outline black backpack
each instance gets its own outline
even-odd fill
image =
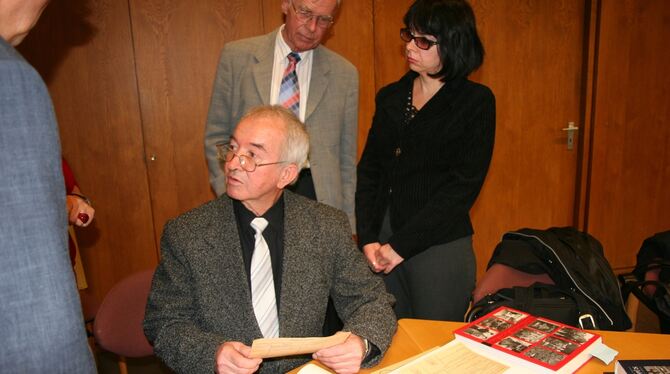
[[[524,229],[504,234],[501,241],[497,246],[488,264],[487,269],[494,264],[499,263],[530,274],[548,274],[555,284],[551,285],[536,283],[528,287],[517,287],[502,289],[495,294],[488,295],[473,305],[465,319],[469,321],[478,318],[498,307],[504,305],[522,310],[537,316],[541,316],[580,328],[623,331],[631,328],[631,322],[627,315],[618,281],[603,253],[602,245],[592,236],[570,227],[554,228],[544,230]]]

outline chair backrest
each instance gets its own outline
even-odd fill
[[[153,354],[153,349],[144,335],[142,324],[154,270],[150,269],[136,273],[125,278],[115,285],[104,298],[97,312],[94,325],[94,334],[97,344],[105,350],[126,357],[145,357]]]
[[[553,285],[555,283],[547,273],[537,274],[532,274],[520,271],[509,266],[496,263],[491,265],[477,285],[472,294],[472,302],[475,303],[488,294],[493,294],[499,290],[505,288],[511,288],[515,286],[526,287],[538,282]]]

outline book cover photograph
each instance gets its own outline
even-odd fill
[[[592,357],[589,352],[594,343],[602,341],[601,337],[596,334],[544,318],[533,316],[527,313],[506,307],[501,307],[454,332],[456,339],[464,343],[479,353],[498,359],[511,365],[520,365],[534,370],[548,372],[574,372]]]

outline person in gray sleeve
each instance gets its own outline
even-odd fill
[[[0,373],[95,373],[95,367],[91,353],[88,349],[82,314],[73,273],[68,255],[64,181],[61,166],[61,154],[57,124],[51,101],[46,87],[39,75],[13,48],[24,39],[47,5],[47,0],[1,0],[0,5],[0,339]]]

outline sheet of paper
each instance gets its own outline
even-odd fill
[[[592,356],[596,357],[606,364],[611,363],[618,354],[619,352],[606,345],[603,343],[596,343],[592,352],[591,351]]]
[[[446,345],[434,350],[428,354],[424,355],[393,371],[392,373],[415,374],[465,373],[492,374],[500,374],[506,371],[508,367],[471,351],[461,343],[457,341],[452,341]]]
[[[293,355],[313,353],[321,349],[333,346],[342,343],[348,338],[351,333],[341,331],[331,336],[325,337],[291,338],[280,338],[258,339],[253,341],[252,346],[251,357],[256,358],[263,358],[280,357]]]
[[[428,354],[434,350],[440,348],[438,346],[425,351],[420,353],[416,355],[394,364],[372,372],[372,374],[389,374],[394,370],[415,360],[423,356]]]

